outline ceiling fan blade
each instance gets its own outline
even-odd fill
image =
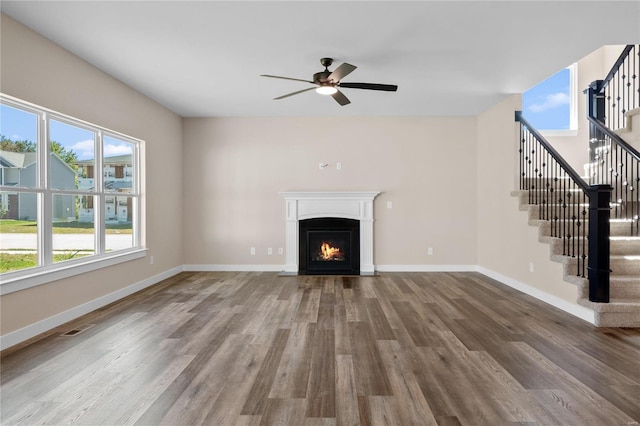
[[[316,87],[313,87],[309,88],[286,94],[278,97],[274,98],[274,100],[279,100],[285,98],[302,93],[308,91],[316,89]]]
[[[388,91],[397,91],[398,86],[396,85],[381,84],[363,83],[339,83],[338,85],[339,87],[348,88],[365,89],[369,90]]]
[[[351,103],[350,101],[342,92],[338,91],[337,92],[331,95],[341,106],[347,105],[347,104]]]
[[[294,78],[285,77],[272,75],[259,75],[262,77],[276,78],[279,79],[290,80],[304,82],[314,84],[314,82],[312,81]]]
[[[343,63],[337,68],[329,75],[328,79],[334,81],[332,82],[337,82],[341,80],[347,75],[354,71],[357,67],[353,65],[347,63]]]

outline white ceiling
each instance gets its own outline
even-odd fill
[[[1,11],[182,116],[340,116],[477,115],[510,93],[519,93],[603,45],[640,43],[640,1],[439,1],[307,1],[303,2],[239,1],[2,1]],[[359,67],[343,81],[394,84],[400,86],[397,93],[342,89],[353,103],[342,108],[335,101],[311,91],[276,102],[271,98],[308,87],[306,83],[264,78],[259,74],[272,74],[310,80],[315,72],[323,70],[319,58],[335,57],[334,67],[346,61]]]

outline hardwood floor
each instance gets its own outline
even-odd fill
[[[4,351],[1,360],[1,424],[159,425],[498,425],[511,424],[546,425],[626,425],[640,422],[640,329],[599,329],[477,273],[385,273],[375,277],[282,277],[276,273],[184,273],[61,327],[29,345]],[[60,336],[71,329],[84,330],[74,336]]]

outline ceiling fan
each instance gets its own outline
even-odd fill
[[[350,100],[337,88],[350,88],[371,90],[384,91],[397,91],[398,85],[363,83],[356,83],[340,82],[343,78],[355,70],[357,67],[348,63],[344,63],[337,67],[333,72],[327,68],[333,64],[333,58],[322,58],[320,61],[325,68],[325,70],[314,74],[312,81],[301,79],[271,75],[260,75],[263,77],[275,78],[288,80],[299,81],[313,84],[317,86],[308,88],[290,93],[274,98],[274,100],[280,100],[295,95],[315,89],[317,93],[325,95],[330,95],[342,106],[349,104]]]

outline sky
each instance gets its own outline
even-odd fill
[[[532,88],[523,94],[523,116],[538,130],[558,130],[569,129],[570,125],[570,71],[567,67]]]
[[[68,150],[73,150],[77,155],[79,160],[94,159],[94,132],[53,119],[50,119],[50,139],[59,143]],[[11,140],[26,140],[35,142],[37,133],[37,115],[5,105],[0,105],[0,134]],[[106,135],[103,139],[104,147],[104,156],[109,157],[133,153],[131,144]]]

